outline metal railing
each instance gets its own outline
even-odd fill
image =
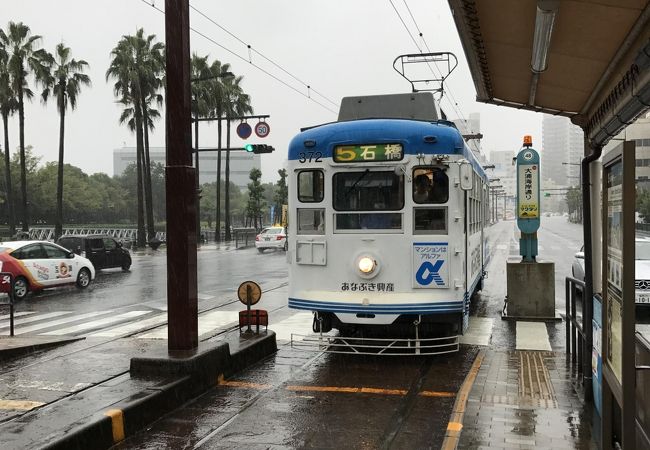
[[[257,234],[257,230],[253,228],[234,228],[233,232],[235,243],[235,248],[243,248],[251,246],[255,244],[255,238]]]
[[[637,448],[650,448],[650,417],[650,342],[641,334],[637,332],[635,338],[636,381],[636,426]]]
[[[594,300],[592,299],[586,299],[584,294],[585,288],[585,282],[572,277],[566,277],[565,285],[566,305],[566,353],[567,361],[571,362],[582,376],[582,380],[586,402],[592,400],[592,388],[591,384],[592,372],[591,366],[592,354],[592,349],[587,347],[587,343],[592,341],[593,330],[591,320],[585,313],[585,302]]]

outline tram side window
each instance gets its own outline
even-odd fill
[[[320,170],[306,170],[298,172],[298,201],[305,203],[314,203],[321,202],[324,197],[324,173]]]
[[[415,168],[413,171],[413,199],[415,203],[422,204],[434,204],[447,203],[449,196],[449,180],[447,175],[444,170],[436,167],[428,167],[426,168]]]
[[[299,208],[297,211],[297,220],[298,234],[307,235],[319,234],[320,235],[324,234],[325,218],[325,210],[321,208],[320,209],[310,208]]]
[[[414,234],[447,234],[447,207],[435,207],[431,208],[421,207],[416,207],[414,210]]]

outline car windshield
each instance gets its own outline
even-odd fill
[[[637,241],[635,245],[635,260],[650,260],[650,241]]]

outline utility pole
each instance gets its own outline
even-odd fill
[[[191,148],[191,101],[190,76],[189,0],[165,0],[166,91],[166,141],[167,153],[166,180],[167,240],[167,293],[168,315],[168,351],[193,350],[198,347],[197,255],[196,230],[196,169],[192,167]]]

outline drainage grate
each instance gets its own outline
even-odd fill
[[[519,361],[519,398],[520,404],[550,408],[557,408],[557,401],[553,387],[550,379],[550,375],[545,363],[544,358],[545,352],[533,351],[518,351]]]

